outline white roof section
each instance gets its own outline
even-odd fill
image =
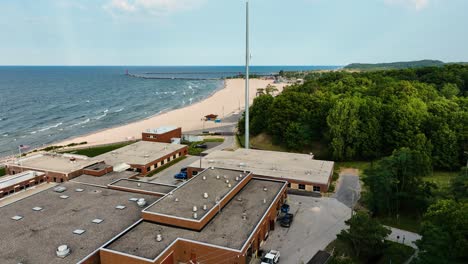
[[[41,172],[31,171],[26,171],[21,173],[13,175],[5,176],[0,178],[0,189],[1,189],[15,185],[21,182],[34,179],[35,177],[44,175],[45,174]]]
[[[334,161],[328,161],[318,160],[312,159],[312,155],[292,153],[246,149],[238,149],[235,151],[214,151],[202,158],[202,168],[213,167],[251,171],[254,174],[264,176],[294,180],[322,184],[328,184],[330,178],[332,174],[334,166]],[[193,167],[200,167],[200,161],[196,161],[189,166]]]
[[[174,130],[178,128],[179,127],[171,126],[163,126],[158,128],[152,129],[148,129],[147,128],[146,133],[157,134],[163,134]]]
[[[126,170],[131,168],[131,166],[130,165],[125,163],[120,163],[122,164],[118,164],[113,167],[113,171],[120,172],[126,171]]]
[[[187,146],[183,145],[173,144],[156,142],[144,141],[140,141],[135,143],[134,143],[110,152],[105,153],[94,158],[101,160],[104,160],[106,164],[114,166],[118,166],[124,163],[132,165],[145,165],[161,158],[174,152],[181,150]]]
[[[22,158],[11,164],[12,165],[27,168],[34,170],[55,172],[67,174],[84,168],[99,162],[97,159],[89,158],[85,156],[79,155],[68,154],[48,153],[44,153]]]

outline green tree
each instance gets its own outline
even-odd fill
[[[430,206],[424,216],[421,231],[422,239],[416,242],[420,252],[418,258],[417,263],[451,263],[456,261],[465,264],[468,260],[468,203],[458,203],[453,200],[441,200]]]
[[[274,95],[277,91],[278,93],[278,91],[277,87],[271,84],[268,84],[265,89],[266,94],[270,95]]]
[[[460,91],[456,84],[448,83],[442,87],[441,91],[440,91],[442,95],[448,99],[450,99],[456,96],[460,93]]]
[[[468,168],[464,167],[463,167],[459,174],[452,180],[450,187],[451,192],[454,197],[457,201],[464,201],[468,202]]]
[[[401,209],[417,212],[426,208],[432,197],[432,193],[433,185],[422,180],[422,176],[428,175],[431,170],[431,165],[430,158],[426,154],[416,150],[411,150],[407,148],[403,148],[394,152],[392,156],[381,159],[368,169],[364,170],[364,177],[363,181],[368,188],[369,192],[367,196],[367,201],[372,211],[378,214],[391,215],[397,215]]]
[[[376,220],[372,218],[366,212],[358,212],[345,222],[350,228],[342,231],[337,235],[337,239],[350,243],[356,256],[363,259],[368,259],[382,253],[385,246],[384,240],[391,232],[390,230],[382,225]]]

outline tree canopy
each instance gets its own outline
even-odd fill
[[[327,146],[330,156],[322,157],[337,160],[371,160],[391,155],[394,150],[406,147],[426,153],[432,159],[434,168],[454,170],[459,168],[463,161],[463,149],[468,147],[468,91],[468,65],[444,65],[446,66],[409,69],[352,73],[346,72],[310,73],[306,75],[304,84],[296,84],[286,87],[282,93],[274,97],[270,95],[261,95],[253,102],[250,113],[252,136],[262,133],[271,135],[275,143],[296,151],[303,151],[319,142]],[[240,120],[240,130],[242,133],[244,120]]]

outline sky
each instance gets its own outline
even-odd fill
[[[245,0],[0,0],[0,65],[243,65],[245,60]],[[355,62],[369,63],[431,59],[438,59],[447,62],[468,61],[468,0],[250,0],[252,65],[344,65]]]

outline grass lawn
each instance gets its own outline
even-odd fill
[[[6,170],[3,166],[1,169],[0,167],[0,176],[4,176],[6,174]]]
[[[364,170],[370,167],[371,163],[372,162],[366,161],[347,161],[345,162],[335,162],[335,167],[334,171],[339,173],[341,167],[342,168],[354,168],[359,169],[359,170],[362,176],[363,169]]]
[[[69,153],[73,154],[84,155],[89,157],[93,157],[112,151],[131,144],[136,143],[132,141],[133,142],[127,142],[114,144],[103,146],[92,147],[75,150],[67,151],[63,152],[65,153]]]
[[[350,263],[363,264],[367,263],[386,264],[390,263],[395,264],[403,264],[407,260],[414,254],[415,250],[408,246],[394,242],[389,241],[385,240],[386,247],[381,257],[377,260],[372,260],[372,262],[367,262],[358,258],[354,256],[353,250],[349,244],[342,241],[336,239],[329,244],[324,250],[330,253],[333,251],[334,256],[330,263],[330,264],[345,263]],[[345,259],[350,260],[347,262],[340,262],[337,256],[342,257],[343,255]]]
[[[170,167],[187,158],[187,156],[183,156],[176,159],[169,163],[164,164],[164,165],[157,168],[157,169],[146,175],[146,177],[150,177]]]
[[[189,146],[188,153],[189,155],[198,156],[204,151],[207,149],[201,148],[197,148],[196,145],[213,142],[224,142],[224,138],[205,138],[203,141],[187,143],[188,144],[185,144]]]
[[[420,229],[421,220],[421,216],[415,215],[410,215],[406,213],[403,213],[399,215],[398,219],[394,216],[378,216],[376,217],[382,224],[393,227],[413,232],[418,233]]]

